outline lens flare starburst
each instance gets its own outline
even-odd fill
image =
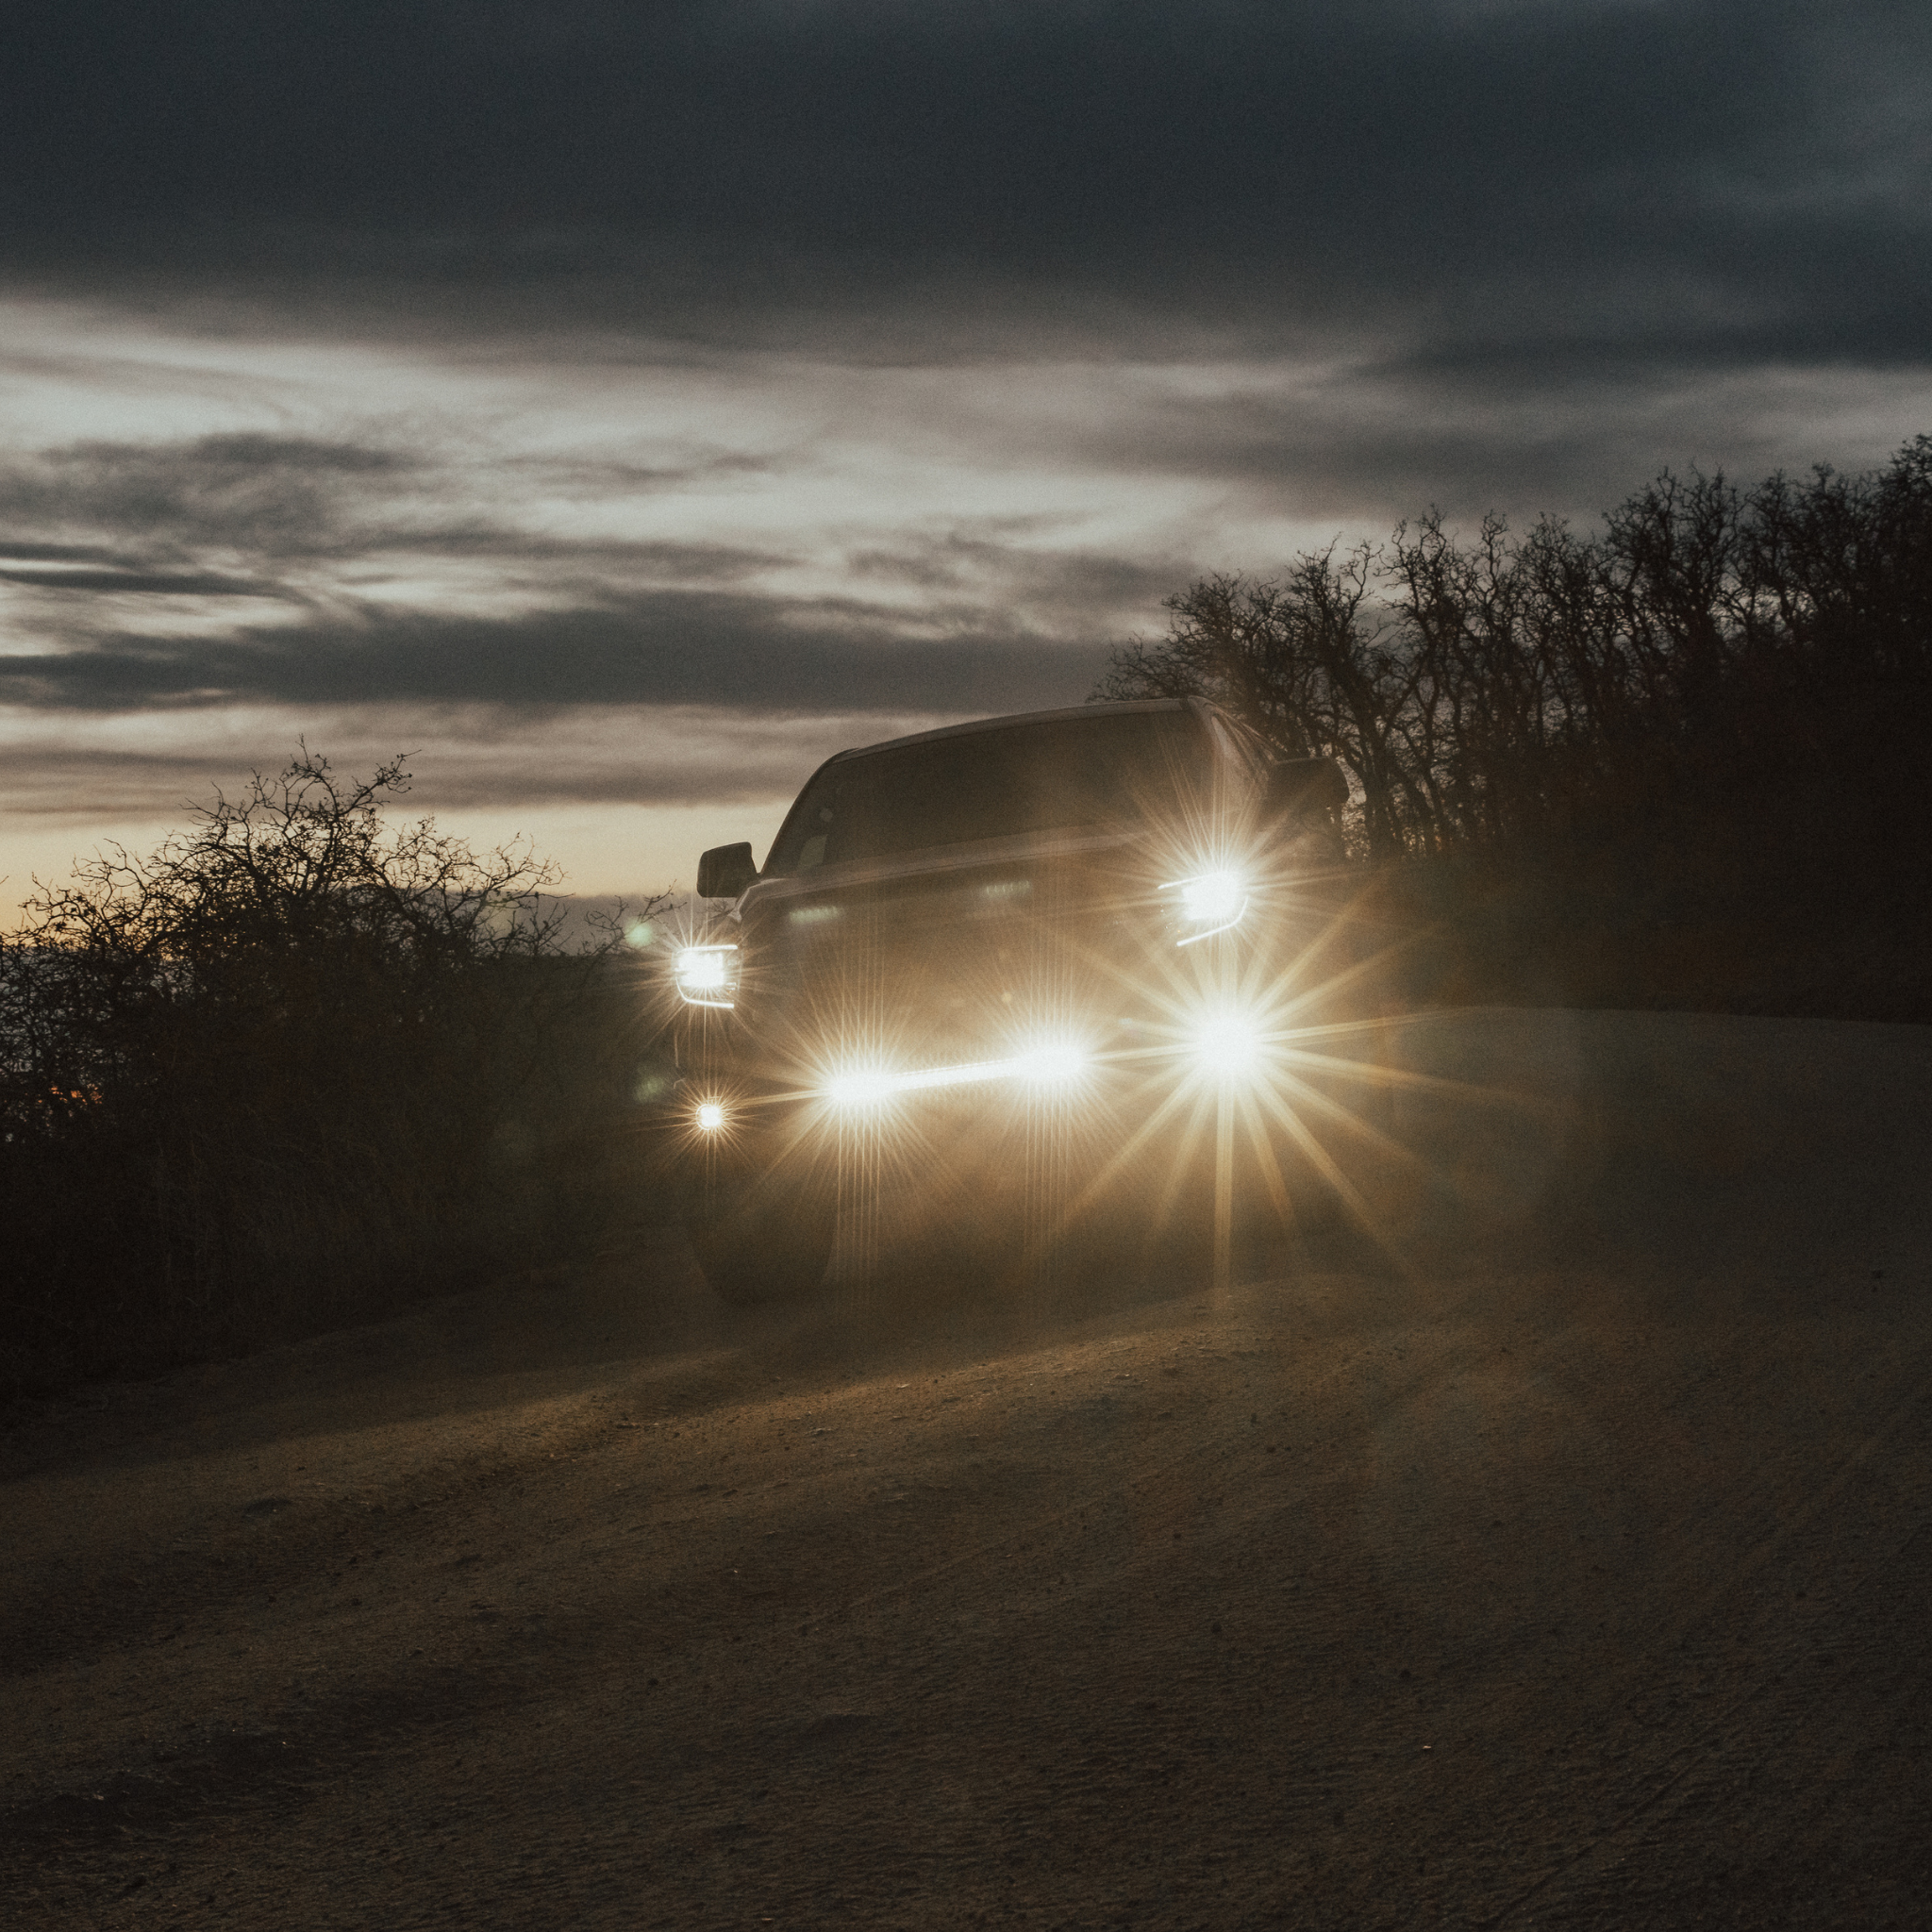
[[[1197,1066],[1219,1081],[1227,1082],[1263,1075],[1264,1034],[1253,1016],[1243,1010],[1222,1008],[1208,1010],[1193,1028],[1191,1043]]]

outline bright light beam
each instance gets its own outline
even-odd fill
[[[1230,929],[1241,920],[1249,905],[1249,893],[1240,874],[1226,870],[1217,870],[1163,884],[1158,891],[1179,892],[1182,917],[1191,924],[1203,927],[1175,942],[1180,946],[1189,946]]]
[[[734,942],[683,947],[675,957],[673,976],[678,991],[687,1004],[728,1009],[734,1007],[740,969],[739,948]]]
[[[1252,1021],[1241,1013],[1224,1010],[1208,1015],[1195,1029],[1192,1044],[1200,1067],[1224,1083],[1253,1075],[1258,1071],[1263,1040]]]
[[[1070,1043],[1053,1043],[1001,1059],[907,1071],[857,1070],[832,1077],[825,1087],[825,1097],[841,1106],[873,1105],[899,1092],[1013,1079],[1042,1087],[1059,1086],[1078,1077],[1089,1062],[1085,1051]]]

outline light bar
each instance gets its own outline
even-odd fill
[[[1077,1077],[1087,1066],[1087,1056],[1079,1046],[1059,1042],[1000,1059],[913,1070],[861,1069],[837,1075],[826,1084],[825,1096],[841,1107],[874,1104],[900,1092],[1016,1079],[1039,1086],[1060,1085]]]

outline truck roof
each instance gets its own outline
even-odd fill
[[[1017,725],[1026,725],[1115,714],[1175,712],[1205,708],[1201,700],[1190,698],[1158,698],[1141,700],[1099,702],[1026,713],[1004,715],[970,721],[862,746],[845,748],[827,760],[828,764],[881,751]]]

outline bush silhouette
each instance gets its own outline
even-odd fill
[[[392,827],[384,811],[408,785],[400,760],[356,783],[305,752],[283,772],[197,811],[192,828],[143,859],[118,850],[81,866],[71,884],[40,889],[0,961],[4,1201],[13,1259],[1,1322],[15,1381],[140,1367],[322,1324],[543,1252],[596,1219],[583,1141],[613,1132],[627,1036],[608,947],[567,952],[544,893],[557,875],[520,846],[479,855],[425,821]]]

